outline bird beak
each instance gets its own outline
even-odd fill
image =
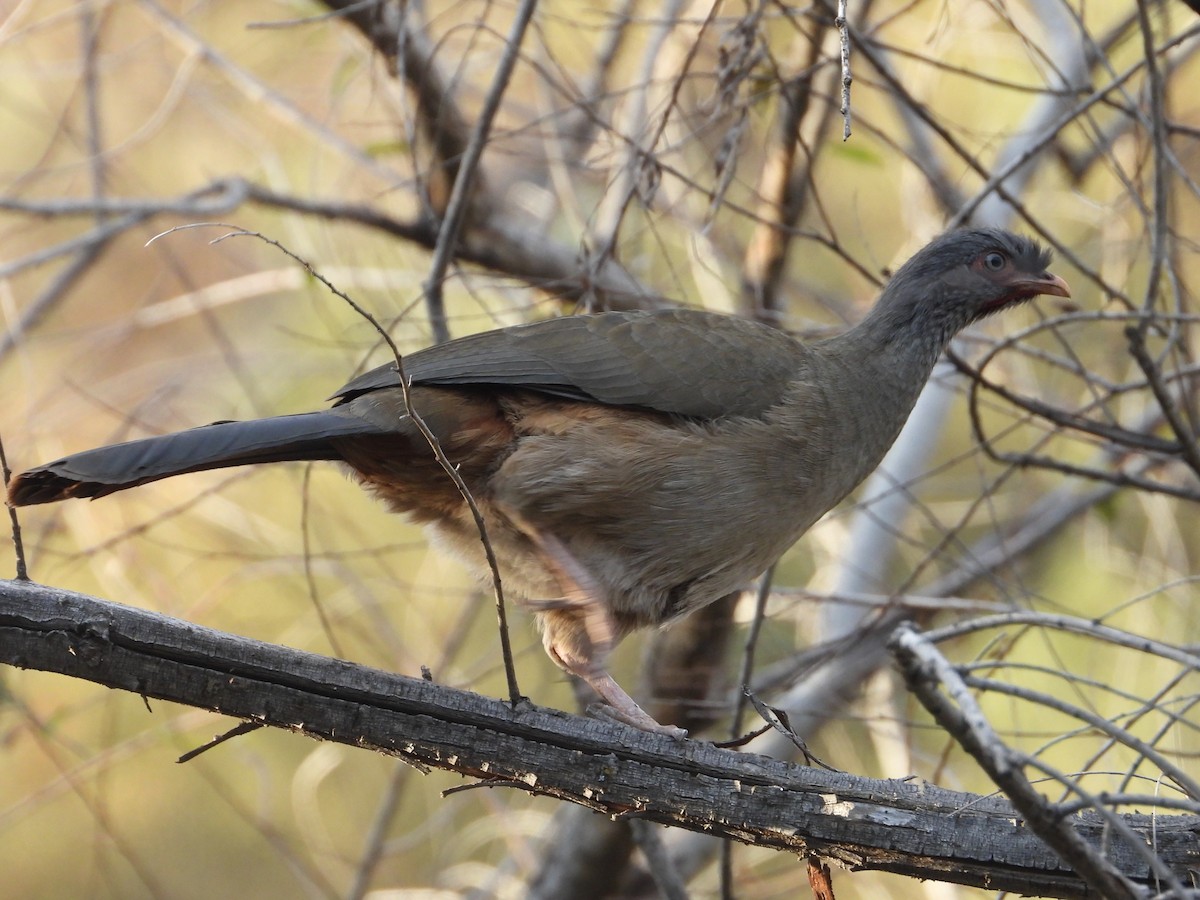
[[[1035,277],[1015,279],[1012,283],[1012,287],[1021,294],[1028,297],[1039,295],[1051,295],[1070,298],[1071,294],[1070,286],[1059,276],[1047,272]]]

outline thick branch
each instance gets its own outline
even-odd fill
[[[478,695],[214,631],[156,614],[29,583],[0,581],[0,660],[17,666],[58,672],[114,687],[398,756],[418,766],[452,770],[491,786],[513,787],[574,802],[614,817],[636,817],[805,855],[818,854],[846,865],[1045,896],[1084,896],[1085,884],[1050,852],[1006,803],[907,782],[869,780],[635,731],[620,725],[530,707],[517,709]],[[1184,879],[1187,867],[1200,864],[1196,817],[1130,816],[1124,821],[1154,843],[1160,858]],[[1122,841],[1106,844],[1102,820],[1085,813],[1067,820],[1076,833],[1133,883],[1148,884],[1145,860]],[[956,858],[929,857],[932,847],[955,847]]]
[[[13,211],[47,219],[96,216],[102,214],[126,216],[53,248],[0,266],[0,276],[8,277],[24,269],[112,237],[154,216],[165,215],[204,220],[231,214],[247,203],[291,211],[320,219],[357,224],[430,250],[437,244],[438,226],[432,218],[399,219],[376,207],[354,202],[309,198],[280,193],[254,183],[236,177],[218,180],[175,198],[112,198],[77,200],[26,201],[0,195],[0,211]],[[577,301],[586,296],[599,299],[606,309],[650,308],[668,305],[669,300],[650,291],[616,264],[603,265],[599,271],[583,272],[579,265],[575,248],[529,233],[515,220],[494,215],[484,227],[462,236],[456,259],[519,279],[546,293],[567,301]]]

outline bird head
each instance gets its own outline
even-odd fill
[[[874,313],[897,336],[911,330],[943,347],[958,331],[986,316],[1039,295],[1071,296],[1066,281],[1048,271],[1052,253],[1031,239],[998,229],[967,229],[949,232],[933,240],[901,267],[886,288]]]

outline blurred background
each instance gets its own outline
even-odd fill
[[[638,635],[618,651],[617,678],[708,738],[727,738],[742,672],[831,766],[872,777],[917,776],[946,787],[990,794],[996,787],[902,689],[881,649],[855,643],[864,622],[895,608],[932,627],[1019,611],[1080,617],[1187,649],[1200,643],[1197,604],[1196,292],[1200,137],[1200,16],[1183,2],[1093,3],[1052,0],[865,0],[848,5],[851,137],[843,139],[841,42],[832,2],[358,3],[8,2],[0,5],[0,382],[4,447],[16,470],[86,447],[210,422],[313,409],[354,374],[390,358],[369,324],[273,244],[234,232],[248,229],[289,248],[382,321],[405,352],[439,338],[578,310],[682,304],[758,317],[804,336],[830,334],[861,318],[893,268],[944,228],[967,222],[1013,228],[1051,244],[1073,299],[1043,298],[961,337],[880,477],[828,517],[779,563],[770,585],[662,634]],[[254,897],[653,896],[625,827],[547,799],[483,789],[440,797],[460,780],[358,750],[260,729],[177,766],[175,759],[236,722],[41,672],[0,669],[0,868],[10,897]],[[293,465],[185,476],[105,499],[21,511],[32,578],[246,636],[352,660],[496,696],[506,694],[490,597],[415,528],[383,511],[332,465]],[[940,649],[990,682],[976,685],[995,728],[1030,757],[1049,797],[1085,789],[1137,795],[1118,810],[1150,811],[1156,797],[1188,800],[1145,746],[1196,774],[1199,676],[1177,660],[1057,627],[1045,617],[982,620]],[[790,856],[672,832],[663,837],[697,896],[803,897],[805,866]],[[572,689],[545,657],[527,616],[511,616],[522,690],[540,704],[574,710]],[[975,898],[992,893],[870,873],[834,873],[839,897]],[[444,272],[433,266],[439,221],[461,215],[461,245]],[[470,191],[451,203],[472,139],[485,141]],[[519,51],[493,120],[484,115],[503,59]],[[1048,694],[1115,726],[1111,731],[1044,702]],[[1145,744],[1112,737],[1117,724]]]

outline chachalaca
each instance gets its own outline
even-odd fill
[[[604,663],[611,648],[633,629],[665,623],[744,587],[875,468],[902,428],[937,359],[953,336],[976,320],[1040,294],[1070,296],[1066,282],[1046,270],[1051,256],[1031,240],[997,230],[962,230],[937,238],[900,267],[865,320],[838,336],[806,345],[773,328],[749,320],[686,309],[570,316],[476,334],[413,353],[402,360],[414,407],[463,478],[483,514],[504,585],[521,597],[540,622],[545,650],[559,666],[589,683],[621,719],[648,730],[682,734],[651,719],[610,676]],[[480,536],[462,498],[408,415],[395,364],[386,364],[350,381],[326,410],[243,422],[224,422],[74,454],[25,472],[9,485],[9,503],[19,506],[106,494],[186,472],[288,460],[339,460],[392,509],[430,526],[444,542],[486,574]]]

